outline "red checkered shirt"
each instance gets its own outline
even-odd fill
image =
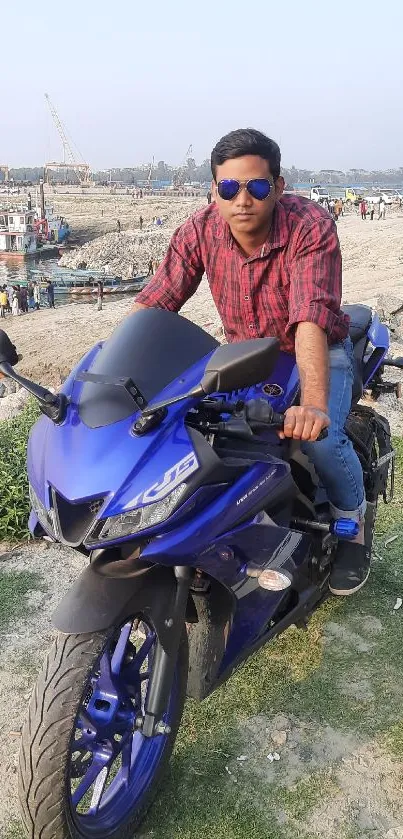
[[[275,206],[271,230],[264,244],[249,258],[244,255],[233,238],[228,225],[220,216],[217,205],[213,203],[192,215],[173,235],[166,255],[153,278],[137,297],[136,302],[177,312],[196,290],[205,272],[229,342],[259,337],[278,336],[282,350],[293,353],[295,327],[300,321],[314,322],[326,332],[330,344],[339,342],[347,336],[349,319],[340,309],[342,282],[340,247],[335,224],[323,208],[305,198],[288,195],[280,197]]]

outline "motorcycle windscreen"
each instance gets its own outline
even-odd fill
[[[213,337],[185,318],[163,309],[147,308],[134,313],[126,318],[113,333],[97,354],[88,372],[109,377],[130,378],[147,402],[156,397],[165,387],[198,361],[216,349],[218,343]],[[95,428],[112,424],[131,416],[137,410],[133,399],[123,387],[84,382],[79,401],[79,416],[88,427]]]

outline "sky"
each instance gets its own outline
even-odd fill
[[[0,46],[2,73],[0,108],[0,164],[39,166],[50,160],[62,160],[62,146],[43,95],[47,91],[80,152],[93,170],[129,166],[150,161],[153,156],[175,166],[182,163],[190,143],[197,163],[208,157],[216,141],[230,129],[249,126],[261,129],[280,143],[283,165],[312,169],[382,169],[403,166],[403,3],[399,0],[335,0],[289,0],[278,3],[272,0],[205,0],[199,3],[182,0],[107,0],[76,0],[39,6],[30,0],[2,4],[0,15]]]

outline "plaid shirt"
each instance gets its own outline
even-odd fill
[[[213,203],[192,215],[173,235],[165,258],[153,278],[135,300],[147,306],[178,311],[196,290],[205,272],[229,342],[268,336],[278,336],[282,350],[293,353],[295,349],[294,335],[296,324],[303,321],[314,322],[326,332],[330,344],[339,342],[347,336],[349,319],[341,310],[341,253],[335,224],[323,208],[305,198],[287,194],[276,203],[271,230],[264,244],[249,259],[243,254],[231,234],[229,227],[220,217],[217,205]]]

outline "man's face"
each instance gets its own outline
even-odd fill
[[[213,194],[222,217],[229,225],[233,234],[253,235],[268,227],[276,201],[282,193],[284,188],[283,178],[279,177],[275,184],[271,175],[268,161],[256,155],[248,155],[228,160],[218,166],[216,175],[217,183],[213,182],[212,186]],[[217,184],[220,180],[233,179],[244,182],[258,178],[268,178],[272,185],[271,193],[266,200],[259,200],[252,197],[246,188],[242,188],[232,200],[224,200],[218,195]]]

